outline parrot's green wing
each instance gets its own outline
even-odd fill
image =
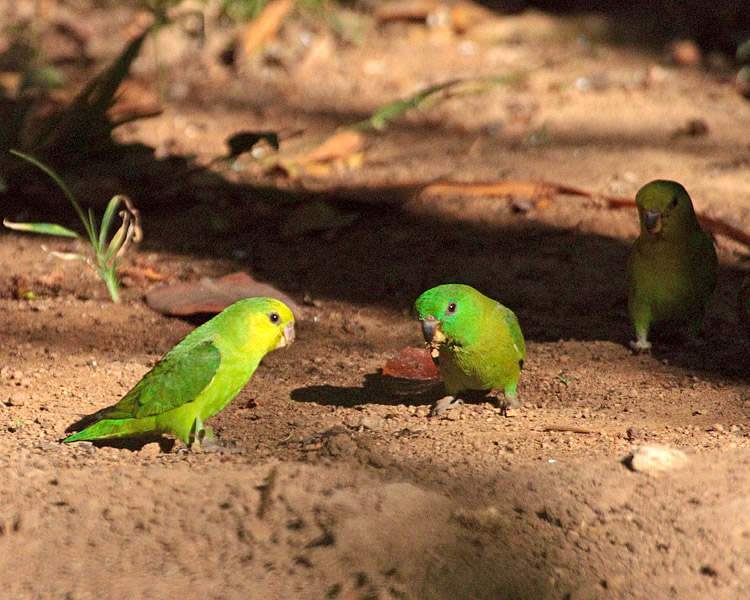
[[[508,328],[511,340],[518,353],[520,362],[522,367],[526,352],[525,345],[525,341],[517,318],[514,312],[506,307],[498,303],[498,307]]]
[[[198,344],[186,351],[175,353],[174,350],[168,354],[135,386],[115,405],[102,411],[97,417],[104,419],[119,419],[140,418],[158,415],[193,401],[211,382],[218,370],[221,363],[221,352],[210,340]]]

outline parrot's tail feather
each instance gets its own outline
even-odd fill
[[[154,418],[142,418],[140,419],[104,419],[95,423],[87,428],[72,435],[63,440],[64,443],[87,440],[108,439],[126,437],[156,431],[156,424]]]

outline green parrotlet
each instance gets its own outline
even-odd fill
[[[277,299],[260,297],[238,301],[196,329],[167,353],[119,402],[92,415],[93,424],[62,441],[67,442],[136,436],[140,434],[168,433],[182,440],[188,445],[199,444],[212,437],[211,430],[204,426],[204,421],[221,410],[247,383],[263,358],[269,351],[289,345],[294,339],[294,317],[289,308]]]
[[[446,284],[427,290],[415,301],[415,308],[421,321],[424,338],[433,349],[432,355],[439,368],[448,395],[437,403],[432,413],[436,415],[462,402],[458,395],[464,390],[484,390],[502,392],[503,396],[497,403],[506,415],[507,409],[516,405],[515,394],[526,352],[524,339],[517,318],[511,310],[467,285],[455,284]]]
[[[693,335],[699,331],[718,277],[718,260],[711,238],[701,229],[690,198],[683,186],[674,181],[656,180],[645,185],[636,193],[636,202],[640,223],[640,234],[633,246],[627,267],[628,291],[628,313],[636,338],[630,345],[638,353],[649,351],[651,347],[648,336],[653,326],[686,327]]]

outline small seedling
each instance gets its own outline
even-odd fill
[[[563,371],[561,371],[554,377],[560,381],[567,387],[568,387],[571,381],[574,380],[579,379],[578,375],[573,374],[567,377],[568,378],[563,377]]]
[[[26,154],[11,149],[11,153],[31,163],[43,171],[54,180],[73,206],[82,222],[88,236],[95,260],[90,256],[79,254],[72,255],[87,263],[104,281],[113,302],[119,302],[119,281],[116,275],[116,269],[130,242],[139,242],[142,234],[139,222],[139,214],[125,195],[115,195],[107,205],[100,225],[98,225],[96,217],[90,207],[86,213],[61,178],[49,167]],[[61,225],[53,223],[16,223],[3,219],[3,225],[11,229],[64,237],[79,238],[79,234]],[[116,211],[121,204],[125,207],[118,212],[123,223],[110,239],[108,235],[114,219]]]

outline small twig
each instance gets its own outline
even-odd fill
[[[595,431],[583,428],[572,426],[566,426],[550,425],[548,426],[544,426],[532,429],[535,431],[548,432],[567,432],[581,434],[592,434],[596,433]]]

